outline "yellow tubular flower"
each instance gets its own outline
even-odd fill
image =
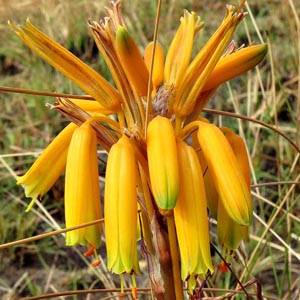
[[[72,137],[68,153],[65,180],[65,210],[66,228],[70,227],[102,218],[98,169],[97,146],[97,138],[96,133],[89,122],[89,120],[76,129]],[[71,231],[66,233],[66,245],[70,246],[78,244],[87,245],[93,250],[99,246],[101,238],[101,224],[94,225]]]
[[[220,59],[219,61],[208,78],[201,92],[216,88],[221,84],[251,69],[261,62],[265,56],[267,52],[267,44],[261,44],[247,47],[237,51]]]
[[[179,176],[176,141],[174,130],[170,120],[164,117],[157,116],[149,122],[147,130],[147,150],[149,169],[151,186],[153,195],[158,206],[162,211],[174,209],[176,203],[179,190]]]
[[[17,176],[17,184],[24,186],[26,198],[27,197],[33,198],[32,199],[26,210],[28,212],[33,205],[36,199],[39,199],[45,195],[50,189],[64,170],[66,164],[67,156],[68,149],[71,138],[74,131],[78,126],[72,123],[70,123],[65,129],[60,132],[57,136],[48,146],[38,158],[24,176]]]
[[[137,189],[136,185],[137,167],[133,148],[128,138],[124,134],[117,143],[113,145],[109,153],[107,162],[105,184],[104,215],[107,256],[108,269],[117,274],[139,272],[137,253]]]
[[[252,220],[252,205],[250,193],[243,175],[238,165],[238,162],[230,145],[222,132],[215,125],[200,121],[198,121],[198,140],[202,151],[212,175],[220,198],[226,210],[232,219],[239,224],[244,225],[250,225]]]
[[[166,83],[173,84],[176,88],[182,79],[184,73],[189,65],[191,56],[194,39],[196,33],[205,25],[201,21],[200,17],[196,17],[196,13],[192,12],[191,13],[185,10],[183,16],[180,21],[181,23],[175,36],[173,39],[168,51],[166,58],[166,61],[164,73],[164,79]]]
[[[249,239],[248,226],[241,225],[232,220],[226,211],[221,201],[219,201],[218,208],[218,239],[220,244],[230,249],[236,249],[239,245],[242,240],[246,241]],[[249,191],[250,193],[250,169],[248,157],[246,147],[241,137],[240,137],[228,128],[221,128],[233,151],[237,160],[240,171],[245,179]]]
[[[155,89],[160,86],[163,80],[164,60],[164,52],[162,47],[157,41],[154,54],[153,72],[152,75],[152,80],[153,88]],[[150,42],[145,49],[144,54],[144,60],[147,68],[150,73],[152,55],[154,42]]]
[[[106,109],[116,112],[120,110],[121,98],[118,92],[99,74],[62,46],[40,31],[27,19],[26,26],[17,27],[10,23],[9,24],[23,41],[26,45],[42,58],[63,74],[70,79],[82,89],[96,100],[100,102]]]
[[[149,75],[146,65],[138,48],[135,42],[124,27],[119,26],[116,32],[116,50],[126,75],[129,81],[137,91],[141,97],[147,95]]]
[[[205,190],[201,167],[195,150],[179,139],[177,142],[178,150],[178,156],[180,175],[180,189],[177,203],[174,209],[174,215],[181,260],[181,276],[183,280],[187,280],[191,276],[202,274],[206,274],[209,269],[213,273],[213,268],[211,259],[207,210]]]

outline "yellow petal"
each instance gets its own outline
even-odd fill
[[[221,84],[251,69],[260,63],[265,56],[267,52],[267,44],[263,44],[261,45],[257,45],[246,47],[220,59],[219,61],[208,78],[203,88],[202,92],[212,89],[217,88]]]
[[[102,218],[101,207],[98,166],[97,149],[97,137],[95,132],[90,123],[86,122],[76,129],[72,137],[68,153],[65,180],[65,210],[66,228],[70,227]],[[92,245],[94,248],[99,246],[101,239],[101,225],[98,224],[67,232],[66,237],[66,245],[73,245],[80,244],[85,245]]]
[[[107,162],[105,182],[105,198],[104,207],[106,244],[108,264],[108,269],[117,274],[135,272],[139,272],[137,257],[137,200],[136,177],[137,176],[135,154],[128,138],[124,134],[117,143],[113,145],[109,153]]]
[[[217,219],[218,203],[218,198],[219,198],[212,175],[210,169],[209,169],[202,151],[201,150],[197,137],[197,134],[193,134],[192,138],[193,144],[193,148],[198,150],[197,151],[197,155],[200,163],[203,176],[206,194],[207,207],[214,218]]]
[[[182,79],[185,72],[190,62],[194,38],[197,32],[202,28],[204,24],[199,17],[198,18],[194,12],[189,13],[186,9],[183,16],[180,21],[181,23],[173,40],[170,46],[167,54],[165,67],[164,74],[164,80],[171,85],[171,84],[177,87]]]
[[[157,41],[154,54],[153,70],[152,75],[152,83],[154,87],[154,88],[159,87],[162,82],[163,78],[164,62],[164,52],[162,47]],[[148,70],[150,74],[150,72],[152,57],[153,47],[154,43],[150,42],[145,49],[144,54],[144,60]]]
[[[26,26],[15,27],[12,23],[8,23],[15,31],[27,46],[33,50],[33,51],[80,87],[84,91],[98,101],[107,109],[116,112],[120,109],[121,100],[120,96],[116,90],[99,74],[62,46],[40,31],[27,19]]]
[[[199,127],[198,132],[198,140],[209,168],[213,177],[220,199],[231,218],[239,224],[244,225],[250,225],[252,218],[252,205],[250,193],[245,180],[239,168],[238,163],[233,151],[224,135],[215,125],[199,121],[198,123]]]
[[[35,200],[40,198],[44,196],[50,189],[54,184],[58,178],[62,173],[65,167],[67,158],[67,154],[69,146],[70,141],[74,131],[78,126],[72,123],[70,123],[65,129],[60,132],[57,136],[48,146],[38,158],[27,172],[22,176],[17,176],[17,184],[24,186],[26,198],[27,197],[33,198],[26,210],[27,212],[31,208]]]
[[[146,96],[147,94],[148,87],[149,73],[146,66],[141,54],[135,42],[124,27],[119,26],[116,33],[116,50],[125,73],[129,81],[135,89],[136,89],[140,96]]]
[[[149,169],[152,192],[159,208],[163,210],[170,210],[174,208],[176,203],[179,190],[179,174],[177,156],[177,151],[176,140],[174,130],[170,120],[164,117],[157,116],[149,122],[147,130],[147,150]]]
[[[183,280],[188,279],[191,275],[206,274],[208,270],[213,271],[210,250],[209,230],[207,213],[206,196],[201,167],[194,149],[181,140],[178,140],[178,156],[180,175],[180,189],[177,203],[174,209],[174,213],[175,223],[181,259],[181,275]]]
[[[91,114],[92,115],[95,113],[99,113],[107,115],[115,113],[111,110],[108,110],[97,101],[90,100],[86,100],[74,99],[68,98],[70,101],[79,107],[83,110]]]

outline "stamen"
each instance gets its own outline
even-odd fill
[[[132,286],[133,284],[132,291],[132,295],[133,299],[136,299],[137,300],[138,298],[136,284],[136,280],[134,274],[132,274]]]
[[[120,279],[121,291],[119,297],[121,299],[123,299],[125,295],[124,290],[124,283],[125,285],[124,279],[124,275],[122,274],[120,274]]]
[[[96,267],[100,265],[101,263],[101,261],[99,260],[94,261],[96,262],[91,263],[92,268],[93,267]]]
[[[85,258],[86,257],[94,255],[95,259],[96,260],[92,263],[91,264],[92,267],[96,267],[100,265],[101,263],[101,262],[98,255],[96,248],[90,243],[89,245],[89,249],[84,253]]]
[[[219,265],[219,268],[222,273],[227,273],[228,271],[227,263],[226,263],[222,261]]]
[[[100,265],[101,263],[101,262],[98,255],[96,248],[94,248],[94,254],[95,260],[91,265],[92,267],[96,267]]]
[[[229,268],[227,268],[231,265],[228,262],[230,259],[231,252],[225,247],[224,247],[222,252],[222,256],[221,257],[222,261],[218,266],[221,272],[223,273],[227,273]]]
[[[89,248],[84,254],[85,257],[92,256],[94,253],[95,247],[91,244],[89,244]]]

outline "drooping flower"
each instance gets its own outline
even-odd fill
[[[127,137],[123,135],[116,144],[113,145],[109,153],[107,163],[107,167],[105,179],[105,202],[104,206],[105,226],[105,230],[108,265],[108,269],[117,274],[121,274],[125,272],[130,274],[133,272],[139,273],[139,269],[137,255],[137,195],[136,178],[137,174],[136,170],[137,166],[134,151]]]
[[[206,160],[209,169],[212,175],[219,196],[227,212],[233,220],[239,224],[248,226],[251,224],[252,216],[252,204],[249,190],[244,177],[240,170],[234,153],[223,133],[215,125],[200,121],[196,123],[199,127],[198,132],[198,140]]]
[[[157,115],[153,120],[150,121],[147,130],[147,151],[150,177],[152,192],[158,206],[161,210],[167,213],[168,210],[171,210],[175,207],[179,190],[179,174],[177,152],[175,133],[171,123],[169,119]]]
[[[65,179],[65,210],[66,228],[101,219],[102,216],[101,207],[98,164],[97,151],[97,135],[88,120],[74,131],[69,147],[67,159]],[[70,231],[66,233],[66,245],[73,246],[78,244],[87,245],[94,253],[94,249],[98,248],[101,240],[101,224],[94,225]]]
[[[177,234],[181,257],[181,274],[183,281],[199,274],[205,275],[209,269],[213,273],[213,268],[211,259],[210,248],[209,229],[207,219],[207,208],[205,190],[201,167],[195,150],[179,139],[177,144],[178,150],[178,156],[180,175],[180,190],[177,202],[174,211],[175,222]]]
[[[48,146],[38,158],[27,172],[22,176],[17,176],[17,184],[24,186],[26,197],[32,198],[32,199],[26,210],[28,212],[33,205],[36,199],[42,198],[51,188],[65,169],[69,144],[74,131],[77,127],[76,125],[71,123],[60,132],[57,136]]]

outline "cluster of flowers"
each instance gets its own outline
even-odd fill
[[[208,211],[218,222],[218,238],[221,245],[228,249],[236,249],[241,241],[248,238],[248,230],[252,217],[252,206],[250,194],[250,175],[248,158],[243,140],[229,128],[219,128],[198,115],[220,84],[252,68],[262,60],[267,50],[267,45],[253,45],[238,49],[231,41],[233,33],[246,14],[232,6],[227,6],[225,17],[217,30],[199,52],[191,58],[194,39],[203,24],[194,12],[185,11],[177,31],[165,56],[161,45],[155,41],[146,46],[144,56],[127,30],[120,11],[120,2],[112,2],[106,17],[98,23],[89,21],[89,27],[112,75],[114,86],[60,45],[41,32],[28,21],[25,26],[10,25],[25,43],[36,53],[75,83],[94,100],[58,98],[53,107],[66,116],[71,122],[49,145],[24,176],[17,177],[17,183],[25,187],[26,196],[33,198],[28,209],[50,189],[60,175],[65,169],[65,208],[66,228],[102,218],[97,151],[99,145],[108,152],[104,191],[104,222],[108,269],[117,274],[130,273],[139,273],[137,239],[142,238],[147,258],[156,257],[162,263],[164,257],[170,255],[174,261],[173,251],[178,247],[180,255],[181,280],[187,280],[193,288],[197,276],[213,272],[210,244]],[[88,254],[95,254],[96,260],[92,265],[98,265],[97,254],[102,234],[102,226],[98,224],[67,232],[66,245],[84,244],[89,246]],[[169,246],[161,241],[164,235],[169,236]],[[175,233],[175,246],[172,238]]]

